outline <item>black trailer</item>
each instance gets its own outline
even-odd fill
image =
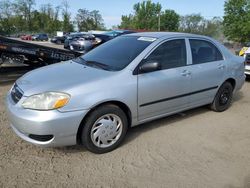
[[[46,65],[63,61],[69,60],[77,57],[81,55],[80,53],[75,52],[63,49],[56,48],[32,43],[17,40],[4,37],[0,36],[0,64],[6,63],[12,63],[25,64],[32,65],[37,64],[42,65]]]
[[[13,39],[1,36],[0,37],[0,83],[7,81],[13,81],[20,76],[26,72],[39,67],[68,60],[73,59],[81,55],[80,53],[67,50],[63,49],[59,49],[56,45],[55,47],[42,45],[28,42],[21,41],[17,39]]]

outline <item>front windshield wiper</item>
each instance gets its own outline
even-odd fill
[[[92,66],[106,70],[111,70],[110,66],[105,64],[99,63],[101,62],[93,61],[85,61],[85,64],[91,66]]]
[[[74,62],[86,65],[86,60],[83,58],[81,57],[77,57],[79,58],[73,59]]]
[[[79,57],[73,61],[75,61],[75,62],[83,64],[88,66],[95,67],[100,69],[100,68],[104,70],[108,70],[108,71],[112,70],[110,66],[105,64],[99,63],[101,62],[93,61],[86,61],[83,57]]]

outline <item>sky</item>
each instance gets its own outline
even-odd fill
[[[133,12],[133,4],[144,1],[142,0],[68,0],[70,7],[71,17],[75,17],[78,9],[83,8],[90,10],[99,10],[104,20],[104,23],[107,28],[111,28],[112,26],[120,24],[122,15],[127,15]],[[224,0],[151,0],[156,3],[159,2],[162,6],[162,10],[169,9],[175,10],[178,14],[183,15],[195,13],[199,13],[203,16],[208,19],[217,16],[223,17],[224,13]],[[47,4],[49,3],[55,6],[61,5],[63,0],[36,0],[36,8],[38,8],[43,4]]]

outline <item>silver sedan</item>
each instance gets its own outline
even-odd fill
[[[28,73],[16,81],[6,97],[6,104],[11,126],[17,135],[23,139],[34,144],[44,146],[61,146],[82,144],[89,150],[95,153],[104,153],[113,150],[119,146],[124,139],[128,128],[179,112],[200,106],[209,104],[212,110],[221,112],[229,108],[234,93],[242,87],[245,79],[244,68],[244,59],[231,54],[223,45],[211,38],[197,35],[178,33],[137,33],[118,37],[98,47],[86,54],[76,59],[44,67]]]

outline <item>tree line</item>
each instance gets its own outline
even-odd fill
[[[201,34],[213,37],[217,39],[222,39],[225,37],[231,41],[242,42],[250,42],[250,0],[226,0],[224,7],[224,17],[214,17],[210,19],[206,19],[200,14],[193,14],[182,16],[177,13],[173,10],[167,9],[164,11],[160,3],[155,3],[149,0],[146,0],[140,3],[136,3],[133,7],[133,13],[128,15],[123,15],[121,18],[121,24],[116,27],[123,29],[130,29],[150,31],[177,31],[190,33]],[[97,30],[105,30],[102,16],[98,10],[92,10],[92,11],[82,8],[78,10],[76,16],[71,15],[70,7],[68,1],[64,0],[61,5],[53,6],[50,4],[44,4],[37,8],[34,0],[0,0],[0,34],[5,35],[27,33],[45,32],[51,34],[55,34],[55,31],[61,31],[70,32],[78,30],[80,31]]]
[[[53,34],[57,31],[71,32],[77,30],[86,31],[91,29],[95,30],[104,29],[103,19],[99,11],[95,10],[91,11],[84,9],[79,9],[74,19],[70,11],[70,7],[68,1],[64,0],[62,4],[54,7],[50,4],[42,4],[39,8],[35,8],[35,0],[0,0],[0,34],[5,35],[17,34],[26,33],[32,33],[43,32]]]
[[[135,4],[133,8],[134,12],[133,14],[126,15],[122,15],[120,28],[126,28],[142,30],[159,31],[177,31],[189,33],[202,34],[213,37],[218,38],[222,37],[223,33],[223,29],[222,24],[223,20],[219,17],[215,17],[211,19],[206,19],[200,14],[193,14],[182,16],[177,13],[173,10],[167,9],[163,10],[160,3],[154,3],[149,0],[141,3]]]
[[[177,31],[189,33],[200,34],[210,36],[222,40],[226,38],[230,41],[239,42],[241,43],[250,42],[250,0],[226,0],[224,6],[224,17],[214,17],[211,19],[206,19],[200,14],[193,14],[182,16],[178,14],[173,10],[162,10],[161,4],[157,3],[153,3],[149,0],[133,5],[134,13],[132,14],[122,16],[122,20],[120,28],[130,28],[135,29],[150,30],[154,31],[158,30],[165,31]]]

